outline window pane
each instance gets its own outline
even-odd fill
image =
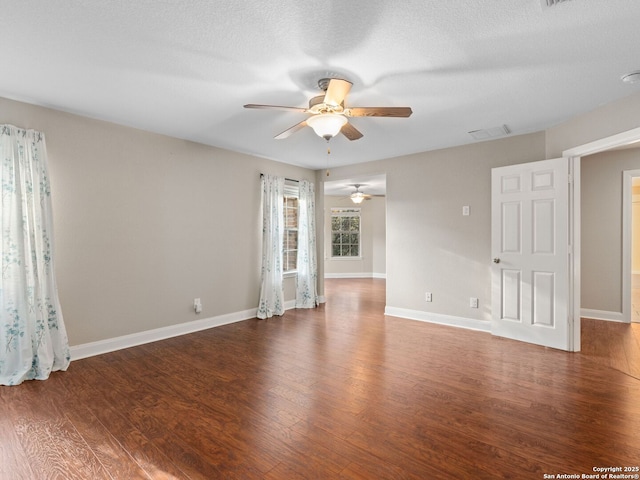
[[[289,250],[290,249],[296,249],[297,247],[297,236],[298,232],[296,231],[291,231],[291,230],[286,232],[285,239],[285,243],[284,248]]]
[[[289,271],[294,270],[296,269],[297,253],[294,249],[293,251],[289,251],[285,256],[284,265],[284,271]]]
[[[283,255],[283,269],[285,272],[295,270],[297,259],[297,238],[298,216],[298,198],[292,194],[285,194],[283,199],[284,215]]]
[[[285,209],[285,228],[297,228],[297,222],[298,224],[297,215],[297,210],[289,209]]]
[[[360,243],[360,209],[340,209],[336,208],[332,210],[331,226],[332,230],[331,241],[331,257],[359,257]]]

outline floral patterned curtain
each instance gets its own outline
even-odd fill
[[[262,178],[263,231],[262,262],[260,297],[257,315],[258,318],[263,319],[284,314],[283,271],[283,261],[282,257],[283,243],[284,217],[283,204],[285,178],[264,174]]]
[[[302,179],[299,184],[298,241],[296,287],[296,308],[313,308],[318,305],[317,286],[316,232],[315,223],[315,199],[314,184]]]
[[[7,125],[0,125],[0,160],[2,164],[2,174],[0,219],[2,240],[0,247],[2,270],[0,278],[0,385],[17,385],[26,380],[35,379],[44,380],[54,370],[66,370],[70,361],[68,342],[59,303],[53,264],[53,236],[49,178],[48,174],[44,134]]]

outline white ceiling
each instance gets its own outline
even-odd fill
[[[327,166],[326,144],[307,127],[286,140],[273,140],[273,136],[304,119],[306,114],[242,108],[245,103],[307,106],[308,98],[317,94],[316,81],[323,76],[338,76],[354,82],[346,106],[412,106],[414,113],[410,118],[353,118],[352,122],[365,136],[352,143],[340,135],[331,141],[330,166],[345,165],[474,142],[467,132],[506,124],[514,135],[541,130],[608,102],[640,91],[640,84],[622,84],[620,76],[640,68],[640,0],[571,0],[543,9],[540,0],[405,0],[394,2],[379,0],[324,1],[288,0],[56,0],[5,1],[2,6],[0,96],[23,101],[302,166],[320,169]]]

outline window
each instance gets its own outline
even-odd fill
[[[297,268],[298,229],[298,217],[299,195],[299,189],[297,185],[285,184],[284,199],[284,227],[283,250],[283,273],[294,273]]]
[[[360,257],[360,208],[331,208],[331,257],[349,258]]]

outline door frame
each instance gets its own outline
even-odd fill
[[[580,281],[581,271],[580,248],[581,216],[580,203],[581,199],[580,192],[580,173],[581,157],[602,152],[618,147],[640,142],[640,127],[591,142],[563,151],[563,157],[568,158],[571,183],[569,195],[570,223],[570,239],[571,245],[569,259],[569,296],[570,312],[569,325],[570,331],[569,338],[571,351],[580,351],[580,322],[581,310]],[[623,310],[625,300],[623,290]]]
[[[623,175],[622,224],[622,317],[621,322],[626,323],[631,323],[632,318],[631,307],[632,270],[632,255],[633,251],[632,236],[633,219],[632,221],[633,207],[632,203],[633,199],[632,188],[633,178],[640,178],[640,169],[624,170]]]

